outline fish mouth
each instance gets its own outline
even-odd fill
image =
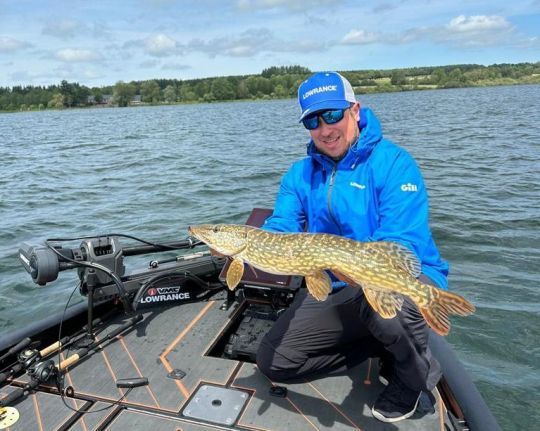
[[[196,228],[192,226],[189,226],[187,230],[189,236],[191,236],[201,241],[205,242],[205,238],[199,232],[198,233]]]

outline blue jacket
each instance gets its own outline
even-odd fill
[[[307,225],[307,232],[320,232],[336,234],[360,241],[392,241],[402,243],[414,252],[422,262],[422,272],[442,288],[447,289],[448,263],[441,259],[428,225],[428,195],[419,168],[409,153],[383,137],[379,121],[369,108],[362,108],[360,114],[360,137],[341,161],[337,162],[318,152],[312,140],[308,146],[308,157],[296,162],[283,177],[273,214],[264,224],[263,229],[284,232],[302,232]]]

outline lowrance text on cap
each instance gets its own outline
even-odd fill
[[[329,91],[337,91],[337,85],[329,85],[325,86],[320,86],[308,91],[301,96],[304,100],[309,97],[315,94],[316,94]]]

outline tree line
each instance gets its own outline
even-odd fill
[[[171,79],[157,79],[144,81],[118,82],[112,86],[96,87],[89,87],[64,80],[58,85],[0,87],[0,110],[5,111],[36,110],[94,106],[127,106],[139,104],[189,103],[255,99],[272,99],[296,97],[297,88],[302,81],[312,73],[308,68],[300,66],[275,66],[263,70],[260,75],[228,76],[187,80]],[[356,94],[379,92],[511,84],[540,83],[540,62],[535,63],[497,64],[488,66],[469,64],[434,67],[422,67],[380,70],[340,71],[354,86]]]

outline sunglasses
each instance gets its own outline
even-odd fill
[[[309,130],[313,130],[319,127],[319,117],[323,120],[325,124],[330,125],[337,123],[343,119],[345,111],[350,108],[342,109],[329,110],[311,115],[303,119],[302,122],[305,128]]]

